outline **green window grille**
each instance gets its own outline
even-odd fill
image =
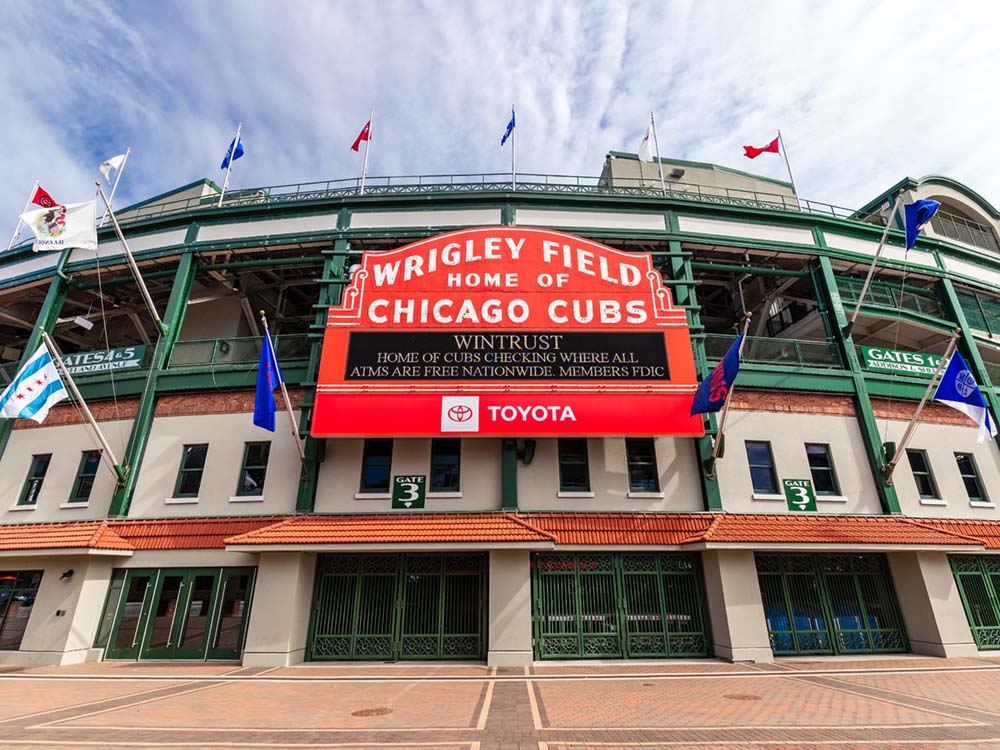
[[[366,439],[364,443],[360,488],[361,492],[373,492],[384,493],[389,492],[393,443],[392,439]]]
[[[981,481],[974,458],[971,454],[955,452],[955,457],[957,465],[968,495],[971,502],[976,502],[981,503],[989,501]]]
[[[244,452],[237,492],[237,496],[261,496],[263,493],[269,457],[270,441],[245,443]]]
[[[37,504],[38,497],[51,460],[51,454],[33,454],[27,477],[18,501],[18,505],[27,506]]]
[[[74,503],[78,502],[83,503],[88,501],[94,485],[95,477],[99,467],[101,458],[101,451],[97,450],[83,451],[75,481],[68,501]]]
[[[461,440],[457,438],[434,438],[431,443],[430,492],[458,492],[460,488],[461,448]]]
[[[33,608],[42,576],[42,571],[0,571],[0,650],[15,650],[19,648]]]
[[[957,291],[958,301],[971,328],[995,335],[1000,333],[1000,299],[969,290]]]
[[[949,558],[966,613],[978,649],[1000,649],[1000,558],[993,556],[956,555]]]
[[[591,488],[589,469],[589,460],[588,443],[586,438],[558,438],[559,490],[563,492],[589,492]]]
[[[829,445],[825,444],[806,444],[805,447],[813,483],[816,494],[820,495],[835,496],[840,494],[839,482],[837,478]]]
[[[626,438],[625,442],[629,484],[629,490],[637,492],[659,492],[659,479],[655,451],[654,438]]]
[[[931,471],[926,451],[907,448],[906,455],[921,499],[939,499],[937,486]]]
[[[182,458],[174,492],[174,497],[181,498],[197,498],[204,471],[208,448],[208,444],[196,444],[192,445],[183,445]]]
[[[774,460],[770,442],[766,441],[745,441],[745,445],[753,489],[754,492],[764,494],[777,494],[779,491]]]

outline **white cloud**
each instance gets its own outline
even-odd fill
[[[0,92],[6,108],[0,202],[11,225],[35,176],[59,199],[78,200],[90,194],[98,162],[130,145],[135,147],[120,192],[122,203],[143,198],[205,176],[220,180],[218,166],[238,119],[243,121],[247,156],[236,164],[232,183],[239,187],[355,177],[362,159],[348,148],[375,103],[376,119],[370,172],[377,175],[506,171],[510,152],[498,145],[512,102],[516,102],[518,168],[525,172],[596,175],[608,150],[636,150],[650,109],[655,109],[663,155],[713,162],[781,178],[785,168],[778,157],[742,158],[742,144],[764,145],[782,128],[802,196],[855,207],[905,176],[945,172],[1000,204],[1000,140],[993,135],[998,64],[992,33],[1000,17],[997,4],[976,2],[973,14],[927,0],[907,3],[675,2],[490,2],[410,1],[249,4],[229,1],[126,4],[91,1],[0,8],[9,43],[0,52]]]

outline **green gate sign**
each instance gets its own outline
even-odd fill
[[[426,475],[404,475],[393,477],[393,487],[391,507],[395,509],[416,509],[425,507]]]
[[[943,357],[937,355],[874,347],[861,346],[861,351],[865,367],[869,370],[880,372],[891,372],[931,377],[940,364]]]
[[[68,354],[63,355],[63,362],[68,372],[72,375],[80,375],[113,370],[134,369],[142,367],[146,348],[145,344],[135,346],[123,347],[107,350],[101,350]]]
[[[782,481],[787,504],[790,511],[817,511],[816,499],[813,487],[812,481],[807,479],[784,479]]]

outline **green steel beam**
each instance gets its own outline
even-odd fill
[[[125,481],[116,488],[109,510],[109,517],[127,517],[152,424],[157,396],[158,377],[168,361],[182,325],[195,272],[194,253],[187,252],[180,255],[167,307],[163,317],[164,331],[157,340],[150,364],[146,386],[141,395],[123,461],[126,471]]]
[[[784,269],[778,269],[753,266],[747,266],[709,262],[699,261],[693,261],[691,264],[693,269],[700,270],[707,270],[731,272],[793,277],[800,277],[804,278],[810,276],[809,271],[796,271]]]
[[[827,335],[833,339],[839,348],[842,360],[851,374],[853,385],[853,399],[857,418],[883,511],[888,514],[899,514],[901,511],[894,486],[886,484],[883,468],[885,462],[884,449],[865,380],[865,372],[859,362],[855,345],[849,332],[845,332],[847,325],[847,315],[840,294],[831,260],[828,256],[821,255],[813,266],[815,289]]]

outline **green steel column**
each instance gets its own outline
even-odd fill
[[[992,382],[981,355],[951,279],[943,278],[940,284],[940,291],[947,308],[951,313],[951,319],[957,323],[961,331],[959,342],[975,377],[977,382],[984,386],[982,390],[993,417],[1000,413],[1000,398],[991,385],[995,386],[1000,385]],[[1000,434],[995,440],[1000,444]]]
[[[848,318],[841,299],[830,257],[820,256],[814,268],[814,284],[826,324],[828,334],[836,342],[843,362],[850,371],[854,390],[854,407],[884,514],[897,514],[901,513],[894,485],[886,486],[884,479],[883,466],[885,462],[884,449],[864,378],[864,373],[857,356],[857,351],[850,333],[844,333]]]
[[[516,438],[502,438],[502,463],[501,468],[502,491],[501,498],[502,502],[501,509],[508,511],[516,511],[518,507],[517,476],[517,469],[518,455]]]
[[[55,324],[60,314],[69,286],[69,278],[64,274],[63,269],[69,258],[70,249],[63,251],[57,264],[45,298],[23,352],[21,360],[22,363],[35,352],[41,341],[41,329],[54,330]],[[14,419],[2,419],[0,423],[0,458],[2,458],[12,429]]]
[[[195,265],[193,252],[186,252],[180,256],[166,310],[163,317],[164,331],[159,337],[155,346],[145,387],[141,396],[124,456],[122,460],[126,471],[125,481],[118,486],[113,496],[109,511],[109,517],[122,517],[127,516],[153,420],[159,374],[166,366],[182,325],[194,276]]]

